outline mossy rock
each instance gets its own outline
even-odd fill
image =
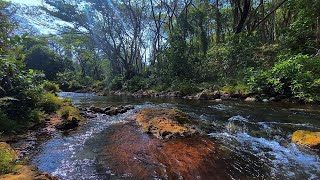
[[[145,133],[151,134],[160,139],[168,139],[174,137],[183,137],[190,136],[194,134],[198,133],[195,128],[192,124],[190,117],[185,113],[175,109],[153,108],[147,108],[140,111],[135,115],[135,119],[142,128]]]
[[[79,126],[82,119],[82,118],[78,109],[72,106],[64,106],[60,108],[61,109],[57,111],[58,115],[60,115],[63,120],[61,123],[56,126],[56,128],[62,130],[66,130],[73,129]]]
[[[60,130],[68,130],[73,129],[79,126],[79,124],[80,120],[74,117],[72,117],[72,119],[65,120],[60,124],[59,124],[55,127]]]
[[[10,173],[12,171],[15,164],[14,164],[18,157],[16,153],[11,147],[9,144],[2,142],[0,142],[0,175],[3,174]]]
[[[295,131],[292,136],[292,142],[302,145],[307,146],[313,148],[320,148],[320,132],[315,132],[300,130],[296,131]]]

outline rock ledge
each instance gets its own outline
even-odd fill
[[[185,137],[193,135],[198,133],[195,127],[191,125],[192,121],[188,115],[182,112],[175,109],[153,108],[147,108],[138,112],[134,117],[134,118],[142,128],[143,131],[149,134],[152,134],[156,137],[160,139],[168,139],[174,137]]]

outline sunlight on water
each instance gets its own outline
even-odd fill
[[[251,106],[234,103],[199,104],[198,101],[194,104],[190,101],[176,103],[175,101],[169,100],[147,99],[135,99],[127,97],[99,97],[93,94],[79,93],[58,93],[63,97],[68,97],[72,99],[75,105],[88,107],[93,104],[99,107],[104,107],[112,105],[134,104],[136,108],[123,114],[115,116],[109,116],[100,114],[95,118],[91,119],[78,130],[67,134],[58,133],[50,140],[45,143],[39,148],[39,152],[32,159],[32,163],[37,166],[40,170],[52,173],[62,179],[99,179],[122,178],[128,176],[124,173],[119,177],[115,177],[111,169],[101,172],[97,166],[97,155],[105,145],[105,134],[111,125],[128,122],[134,113],[143,108],[153,108],[157,107],[166,108],[177,108],[183,110],[196,119],[199,119],[200,127],[211,139],[221,146],[222,155],[217,157],[225,160],[230,167],[229,173],[230,178],[238,179],[240,177],[245,177],[261,179],[319,179],[320,175],[320,161],[319,156],[316,151],[299,147],[291,143],[291,135],[294,130],[301,129],[319,129],[319,124],[313,124],[314,120],[305,114],[303,119],[292,112],[280,109],[278,112],[274,107],[263,106],[252,111]],[[269,118],[266,116],[261,116],[261,114],[265,114],[277,117],[265,122],[263,118]]]

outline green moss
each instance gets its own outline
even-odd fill
[[[233,86],[225,86],[222,88],[222,92],[225,93],[230,93],[228,94],[232,93],[235,93],[236,91],[235,87]]]
[[[239,84],[235,86],[225,86],[220,90],[224,93],[227,93],[232,94],[238,92],[242,94],[247,94],[249,93],[248,86],[244,84]]]
[[[73,129],[79,126],[79,122],[81,121],[80,111],[72,106],[63,106],[57,111],[58,115],[59,115],[65,120],[60,124],[55,127],[62,130],[66,130]]]
[[[15,163],[14,163],[17,158],[17,156],[13,149],[7,144],[5,143],[0,142],[0,175],[5,174],[12,172],[14,167]]]
[[[68,120],[72,120],[73,118],[77,118],[75,119],[80,120],[81,118],[80,113],[78,109],[71,106],[64,106],[62,107],[57,111],[58,115],[59,115],[63,118]]]

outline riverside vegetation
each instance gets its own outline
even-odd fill
[[[144,93],[159,96],[168,92],[173,96],[181,96],[200,99],[224,99],[220,97],[252,97],[247,100],[286,100],[294,102],[313,103],[320,103],[320,0],[280,0],[276,1],[254,0],[209,1],[189,0],[185,1],[175,0],[146,1],[130,0],[93,2],[84,0],[84,4],[75,4],[71,1],[62,1],[44,0],[45,5],[25,8],[0,0],[0,136],[20,134],[45,124],[45,119],[54,117],[60,119],[58,129],[71,129],[77,127],[82,119],[79,110],[73,107],[70,100],[57,98],[57,91],[93,91],[105,94],[117,91],[140,95]],[[23,28],[23,24],[19,24],[14,12],[18,9],[28,11],[39,11],[75,26],[61,27],[57,34],[50,35],[37,34]],[[9,148],[0,146],[0,174],[14,172],[13,160]]]
[[[142,91],[149,92],[170,92],[178,91],[182,95],[188,95],[205,90],[231,94],[238,93],[257,97],[257,99],[287,99],[291,101],[310,102],[319,102],[320,77],[319,59],[320,38],[319,1],[292,0],[270,1],[247,0],[217,1],[147,1],[143,3],[139,1],[97,2],[82,8],[67,1],[52,1],[48,0],[44,2],[56,9],[54,10],[42,6],[41,10],[63,21],[79,25],[72,28],[61,29],[59,34],[53,36],[35,35],[31,37],[26,34],[17,37],[12,32],[16,28],[11,20],[7,2],[1,1],[3,29],[1,33],[1,45],[2,61],[7,60],[7,64],[2,66],[19,65],[15,68],[24,70],[33,69],[31,77],[35,77],[33,84],[41,77],[59,84],[62,91],[92,91],[107,92],[111,91],[134,92]],[[92,17],[102,14],[105,19],[97,18],[87,19],[85,15],[87,11],[96,12]],[[28,11],[36,11],[38,7],[30,7]],[[112,13],[116,14],[118,18],[112,19]],[[134,32],[132,36],[126,32]]]

